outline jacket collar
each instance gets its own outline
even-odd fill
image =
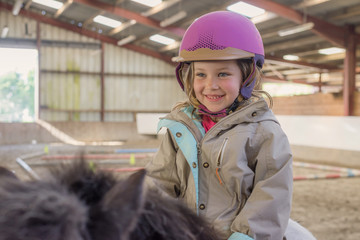
[[[239,124],[244,123],[251,123],[265,121],[273,121],[278,122],[274,115],[263,98],[254,97],[250,103],[242,108],[219,120],[219,122],[212,128],[208,132],[209,134],[214,135],[218,135],[222,131],[229,129]],[[203,127],[201,125],[201,119],[195,111],[191,119],[191,114],[193,110],[193,106],[189,106],[189,107],[181,109],[176,109],[166,116],[165,118],[170,120],[174,120],[182,123],[187,126],[194,135],[197,140],[202,139],[204,131]]]

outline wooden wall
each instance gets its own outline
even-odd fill
[[[318,94],[284,97],[274,97],[273,99],[274,103],[273,110],[275,114],[280,115],[315,115],[338,116],[343,116],[344,114],[343,97],[341,93],[334,93],[336,94],[328,93],[327,94],[321,93],[316,93]],[[354,97],[354,116],[360,116],[360,92],[355,92]]]

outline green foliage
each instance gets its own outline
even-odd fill
[[[34,70],[28,72],[28,75],[25,79],[20,77],[22,76],[15,72],[10,72],[5,75],[0,76],[0,121],[26,121],[26,115],[34,117]],[[25,113],[28,112],[28,114]]]

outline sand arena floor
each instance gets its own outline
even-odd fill
[[[293,203],[291,217],[309,229],[318,240],[360,240],[360,177],[354,177],[352,178],[318,179],[294,181],[294,186]],[[80,147],[61,144],[42,144],[14,145],[0,146],[0,165],[11,168],[17,175],[26,180],[30,179],[29,174],[24,171],[16,162],[16,158],[25,156],[31,154],[39,155],[36,157],[24,160],[31,166],[35,173],[41,176],[45,173],[46,166],[59,163],[59,159],[50,158],[56,156],[67,156],[82,152],[89,155],[100,155],[109,156],[114,155],[116,150],[123,149],[152,149],[157,148],[159,144],[159,140],[140,141],[128,142],[123,145],[117,146],[86,146]],[[150,157],[143,153],[139,153],[134,155],[127,154],[125,158],[118,159],[112,158],[107,159],[100,167],[107,168],[132,168],[145,166]],[[294,176],[314,174],[324,174],[323,170],[298,167],[294,167]],[[120,172],[119,175],[126,176],[130,172]],[[95,159],[92,161],[105,161]],[[45,161],[46,157],[51,157]]]

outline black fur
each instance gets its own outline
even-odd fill
[[[0,171],[0,240],[114,240],[148,240],[152,239],[160,240],[164,239],[171,240],[216,240],[215,233],[206,222],[176,200],[164,197],[153,189],[144,189],[145,170],[139,171],[124,180],[119,180],[111,173],[99,171],[93,171],[84,160],[73,163],[51,171],[51,177],[46,180],[30,182],[23,182],[10,175],[5,171]]]

